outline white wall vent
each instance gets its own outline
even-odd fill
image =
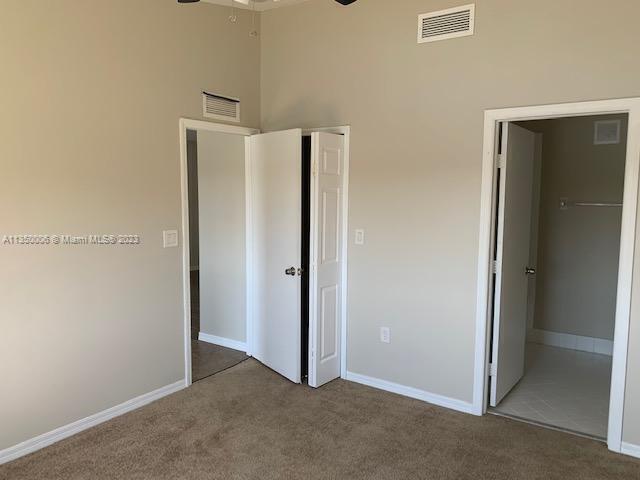
[[[594,131],[594,145],[620,144],[620,136],[621,120],[604,120],[602,121],[596,121]]]
[[[204,91],[202,92],[203,102],[203,117],[208,118],[237,122],[240,122],[240,100],[236,98],[224,96],[217,94]]]
[[[471,4],[433,12],[425,14],[419,15],[418,36],[418,43],[424,43],[460,37],[473,35],[474,31],[475,9],[475,4]]]

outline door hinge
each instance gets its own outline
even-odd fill
[[[493,260],[492,263],[492,273],[497,274],[498,272],[498,264],[497,260]]]
[[[490,363],[489,366],[489,376],[491,377],[495,377],[497,374],[497,368],[496,364],[492,363]]]
[[[315,178],[317,176],[318,170],[317,162],[315,160],[312,164],[312,174]]]
[[[506,154],[502,153],[498,155],[497,168],[502,169],[504,168],[506,163],[505,159],[505,155]]]

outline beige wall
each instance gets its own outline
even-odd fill
[[[327,0],[316,0],[263,14],[262,63],[255,39],[248,36],[249,15],[241,12],[238,24],[227,22],[228,9],[203,4],[180,6],[173,0],[55,1],[27,0],[3,4],[0,19],[0,100],[2,233],[139,233],[144,241],[140,247],[0,247],[0,262],[3,266],[0,368],[3,384],[0,400],[0,449],[183,378],[180,250],[161,248],[161,230],[179,226],[180,208],[177,120],[179,116],[200,117],[200,89],[207,88],[242,97],[243,124],[271,129],[340,124],[353,125],[349,229],[366,228],[366,246],[349,248],[349,370],[467,401],[471,401],[483,110],[489,108],[640,95],[640,65],[637,60],[639,2],[583,0],[577,10],[573,1],[477,0],[476,36],[417,46],[416,14],[457,4],[449,0],[362,0],[347,8]],[[640,445],[640,283],[635,282],[624,440]],[[379,344],[378,326],[392,327],[392,344]],[[640,274],[640,257],[636,257],[635,271]]]
[[[58,0],[54,1],[28,0],[2,3],[0,11],[0,56],[3,65],[0,80],[0,172],[1,234],[51,234],[128,233],[142,235],[141,246],[0,246],[0,262],[2,266],[0,358],[0,450],[184,378],[181,250],[162,248],[162,229],[179,228],[181,219],[178,118],[201,116],[201,90],[205,88],[241,97],[244,125],[259,125],[259,44],[249,36],[250,16],[243,11],[235,25],[227,21],[228,9],[205,4],[181,6],[174,0]]]
[[[311,0],[297,6],[266,12],[262,18],[262,129],[344,124],[352,125],[349,233],[358,227],[366,230],[366,246],[349,246],[348,370],[466,401],[472,398],[483,110],[493,108],[640,95],[640,67],[635,46],[640,40],[636,20],[640,14],[639,2],[584,0],[576,10],[576,2],[551,0],[518,3],[511,0],[476,0],[476,36],[422,45],[416,45],[417,14],[458,4],[449,0],[360,1],[347,8],[330,1]],[[630,387],[625,418],[625,439],[640,445],[640,388]],[[635,306],[633,317],[629,384],[640,384],[640,310]],[[391,326],[391,345],[378,342],[378,327]]]
[[[535,328],[550,331],[613,340],[614,331],[621,220],[621,208],[572,207],[562,211],[559,207],[560,197],[566,197],[571,201],[622,202],[626,152],[627,115],[616,116],[584,117],[528,122],[525,127],[542,133],[542,169],[536,285]],[[620,119],[622,142],[612,145],[594,145],[594,121]]]
[[[213,132],[198,131],[197,147],[198,153],[198,188],[200,251],[200,332],[241,342],[246,342],[245,205],[245,136]]]
[[[198,200],[198,173],[197,136],[197,132],[193,130],[188,130],[187,137],[187,155],[188,187],[189,219],[189,245],[190,269],[198,269],[199,265],[199,223]]]

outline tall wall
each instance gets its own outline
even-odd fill
[[[228,22],[228,8],[205,4],[179,5],[173,0],[54,1],[26,0],[18,2],[3,2],[0,15],[0,102],[2,106],[0,154],[0,234],[139,234],[143,243],[137,246],[22,246],[0,245],[0,263],[2,267],[0,357],[0,450],[184,378],[182,274],[181,248],[162,249],[162,230],[180,228],[181,212],[178,119],[182,117],[201,118],[201,91],[206,88],[242,98],[243,125],[259,126],[259,42],[249,36],[251,16],[242,11],[236,24]]]
[[[0,20],[0,100],[2,233],[135,233],[143,237],[140,247],[69,246],[47,247],[0,245],[2,325],[0,360],[3,388],[0,400],[1,449],[183,378],[181,250],[161,248],[161,230],[180,226],[180,191],[177,124],[179,116],[200,117],[200,89],[207,88],[242,98],[243,125],[273,129],[345,124],[353,125],[349,227],[366,229],[366,246],[350,246],[349,283],[348,368],[353,371],[468,402],[472,397],[476,282],[483,111],[490,108],[640,95],[640,70],[636,50],[640,4],[625,0],[576,2],[477,0],[476,36],[417,46],[417,14],[455,5],[451,0],[361,0],[346,8],[328,0],[314,0],[263,14],[260,41],[247,36],[251,17],[242,11],[237,24],[227,22],[228,9],[205,4],[179,5],[173,0],[111,0],[107,2],[24,0],[3,5]],[[624,435],[626,441],[640,445],[640,275],[635,275]],[[391,326],[391,344],[379,343],[378,327]],[[640,256],[636,256],[635,272],[640,274]]]
[[[475,36],[421,45],[416,44],[417,15],[459,4],[448,0],[359,1],[345,8],[332,1],[312,0],[296,6],[270,11],[262,15],[262,129],[351,124],[349,289],[348,370],[468,402],[472,400],[483,117],[484,109],[622,97],[640,96],[640,67],[634,47],[640,40],[640,33],[634,24],[640,13],[640,3],[618,0],[604,4],[597,0],[584,0],[576,10],[575,2],[551,0],[518,3],[511,0],[476,0],[476,32]],[[636,301],[640,296],[640,283],[635,282],[631,350],[628,385],[640,384],[640,312]],[[624,439],[640,445],[640,388],[628,388]],[[366,229],[366,246],[353,246],[353,230]],[[379,342],[379,326],[391,327],[391,344]]]

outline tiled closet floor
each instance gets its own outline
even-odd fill
[[[608,356],[536,344],[527,343],[525,374],[523,378],[493,411],[531,421],[574,431],[602,439],[606,438],[607,430],[612,359]]]

